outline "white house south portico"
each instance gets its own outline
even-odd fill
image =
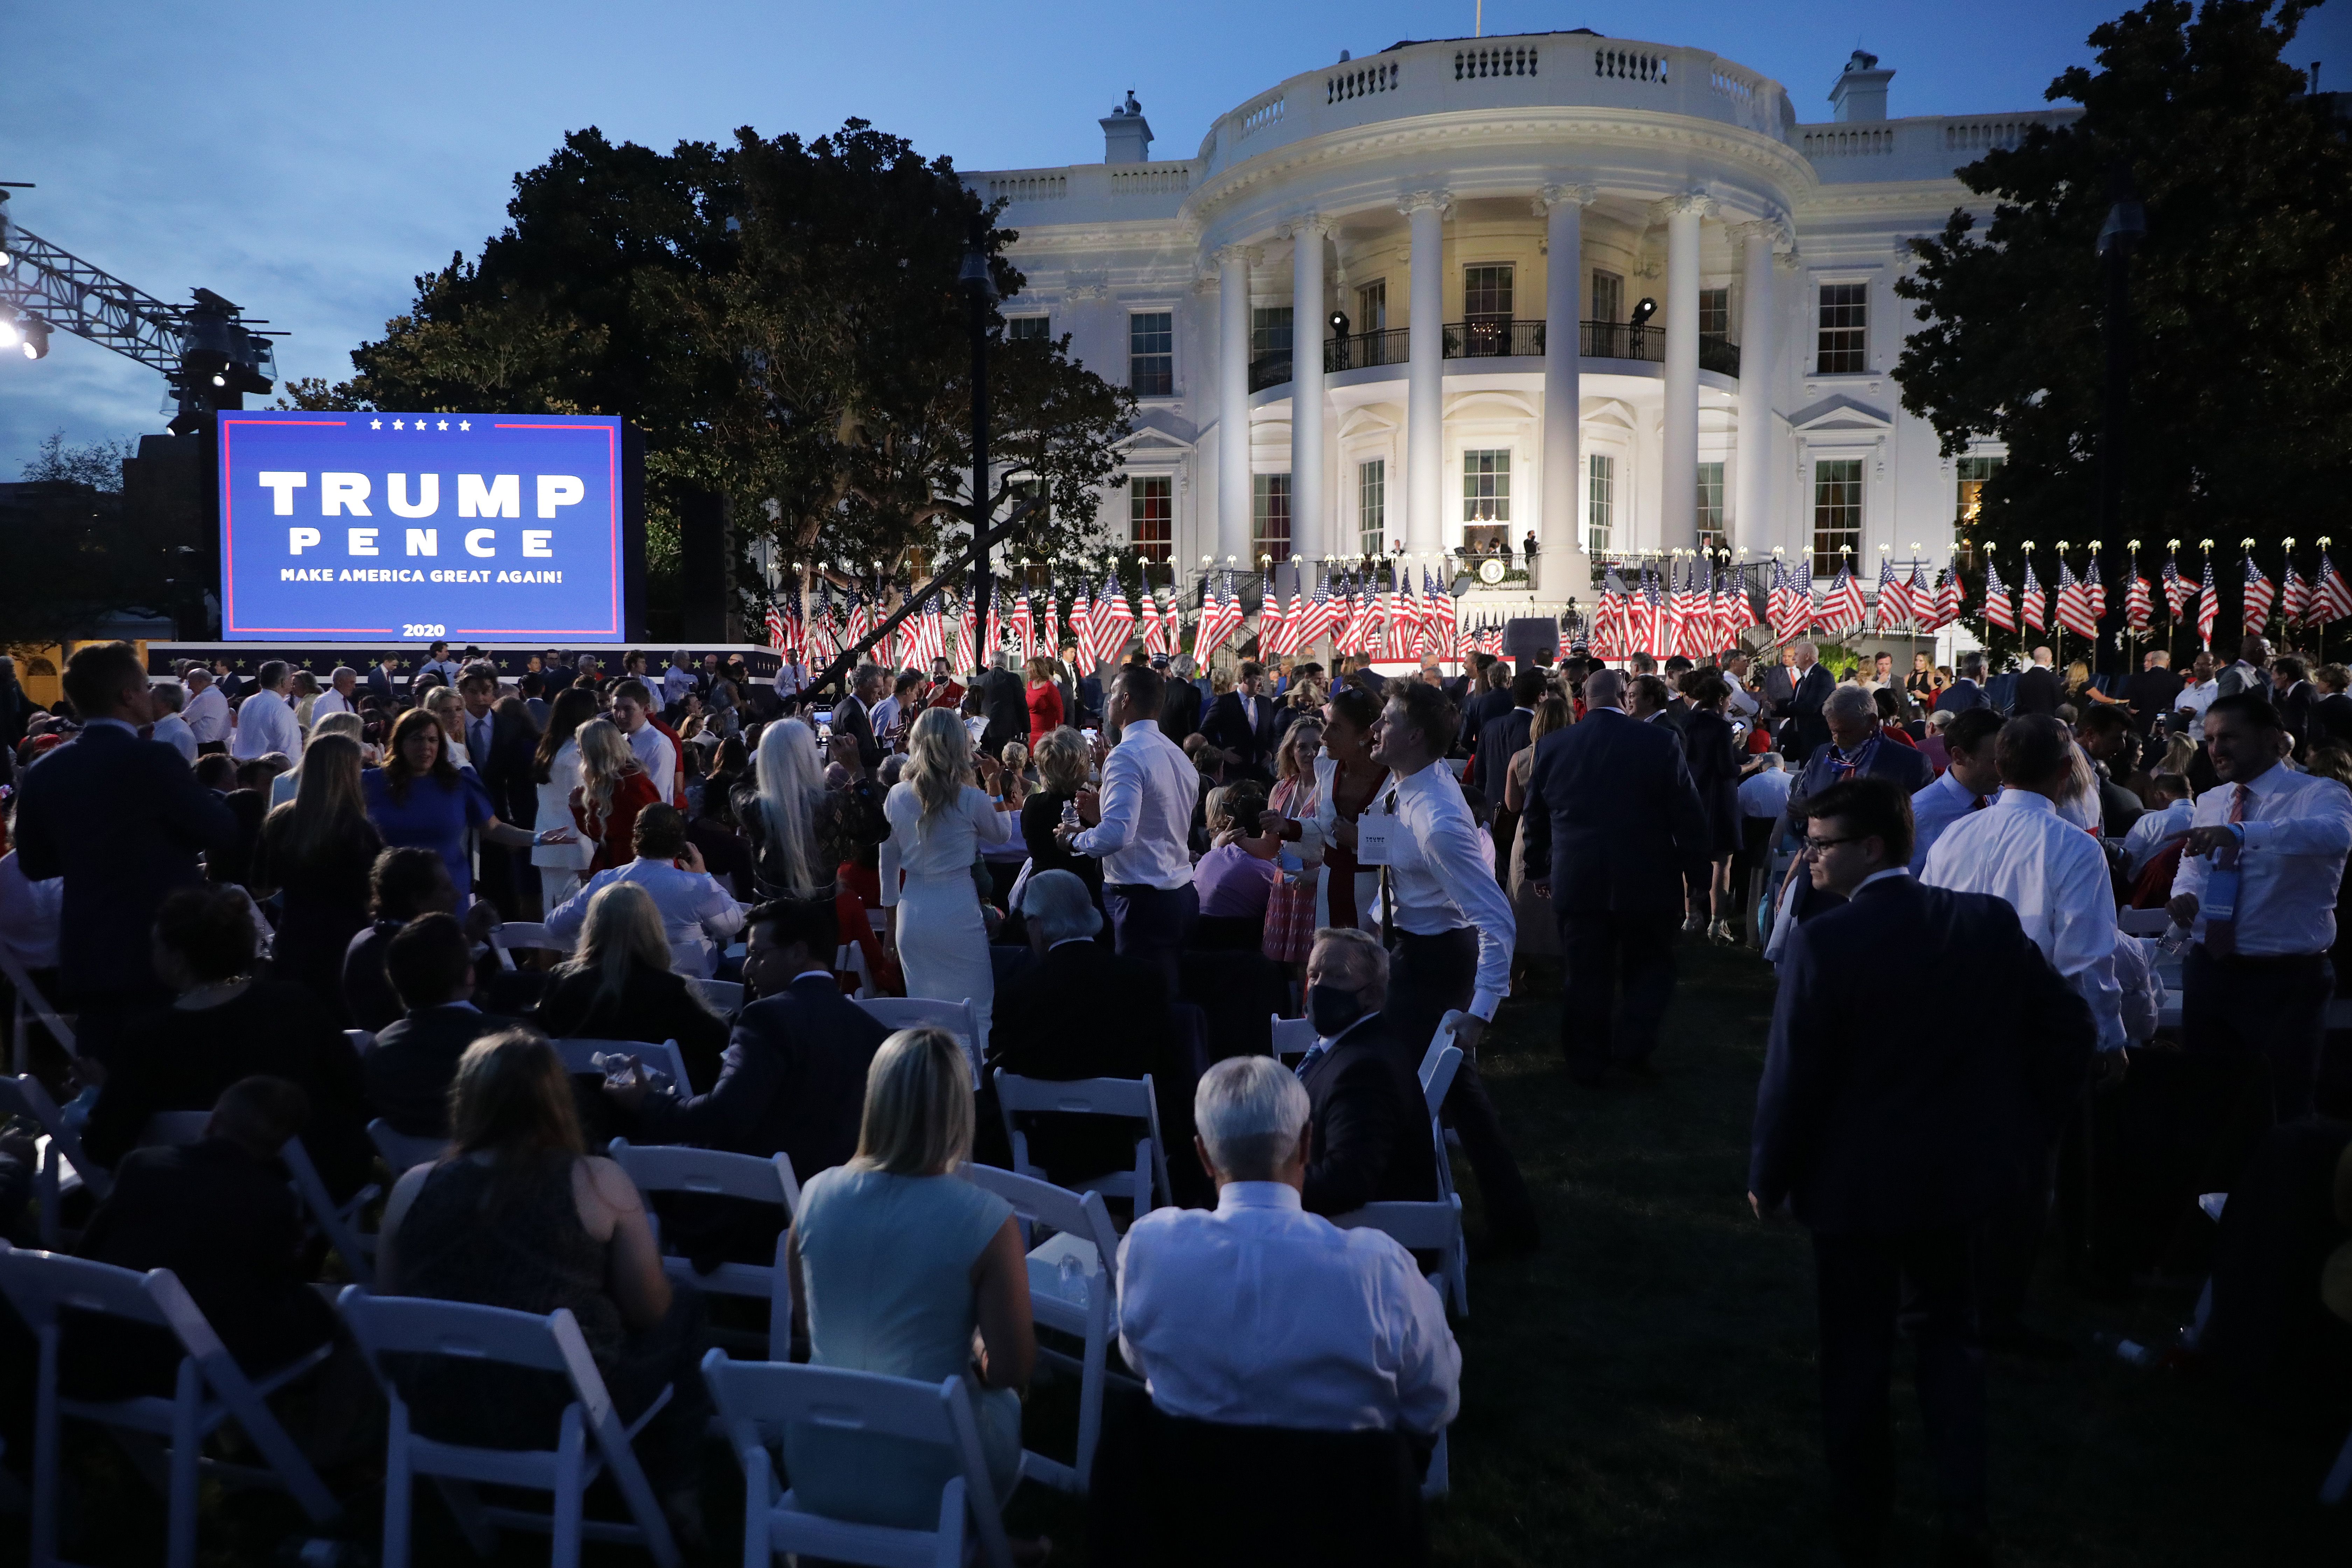
[[[1888,70],[1859,52],[1832,82],[1830,121],[1801,123],[1782,86],[1707,51],[1574,33],[1401,45],[1286,80],[1219,118],[1189,160],[1150,160],[1151,130],[1133,95],[1107,119],[1105,163],[967,174],[982,197],[1001,200],[1028,289],[1003,304],[1014,331],[1070,336],[1072,355],[1137,393],[1140,411],[1111,526],[1129,549],[1180,568],[1202,557],[1315,563],[1402,552],[1435,571],[1442,557],[1511,552],[1507,599],[1554,605],[1591,597],[1595,562],[1709,548],[1759,561],[1811,554],[1817,571],[1944,552],[1994,450],[1946,459],[1927,423],[1905,414],[1890,374],[1911,314],[1892,291],[1919,236],[1969,199],[1953,170],[2066,111],[1887,120]]]

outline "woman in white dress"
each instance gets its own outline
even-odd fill
[[[998,764],[983,756],[977,763],[982,788],[972,785],[974,764],[970,741],[957,715],[944,709],[929,709],[914,723],[903,773],[884,800],[891,835],[881,845],[881,903],[893,911],[895,938],[908,996],[971,1002],[983,1048],[994,992],[989,946],[971,868],[982,847],[1008,841],[1014,821],[1000,790]]]
[[[547,727],[539,742],[534,762],[537,825],[571,826],[572,819],[570,803],[572,792],[583,784],[583,776],[576,732],[583,724],[598,716],[594,692],[575,686],[558,692],[551,708]],[[531,862],[541,871],[542,912],[551,912],[579,889],[596,847],[582,837],[573,842],[537,846],[531,850]]]

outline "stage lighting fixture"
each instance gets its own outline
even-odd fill
[[[1631,318],[1632,324],[1636,327],[1644,326],[1655,313],[1658,308],[1655,299],[1644,296],[1634,307]]]
[[[50,324],[41,318],[27,316],[21,323],[22,351],[27,359],[37,361],[45,357],[48,352],[51,330]]]
[[[15,310],[0,310],[0,349],[17,347],[25,339]]]

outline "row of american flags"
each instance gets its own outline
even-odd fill
[[[2024,557],[2022,577],[2014,599],[1993,561],[1987,562],[1984,618],[2005,631],[2061,629],[2095,639],[2108,607],[2107,585],[2095,548],[2081,576],[2062,555],[2054,600],[2037,577],[2030,551]],[[2352,589],[2323,546],[2308,579],[2298,569],[2291,548],[2286,553],[2280,583],[2272,582],[2247,550],[2242,555],[2240,626],[2250,635],[2267,625],[2274,613],[2288,626],[2319,626],[2352,616]],[[2192,609],[2200,642],[2210,649],[2222,604],[2210,551],[2203,562],[2201,583],[2193,583],[2179,573],[2177,552],[2168,553],[2154,584],[2132,556],[2123,601],[2125,626],[2137,637],[2149,634],[2159,596],[2176,626]]]
[[[951,639],[962,668],[977,667],[983,650],[1005,649],[1023,658],[1053,656],[1073,645],[1080,675],[1118,661],[1139,641],[1147,654],[1189,652],[1198,660],[1255,638],[1260,658],[1297,655],[1328,639],[1337,654],[1360,653],[1382,660],[1411,660],[1431,654],[1452,661],[1502,650],[1502,622],[1463,617],[1452,592],[1423,567],[1416,592],[1413,567],[1399,563],[1353,574],[1318,568],[1315,592],[1281,595],[1266,577],[1255,612],[1243,601],[1235,571],[1212,574],[1200,605],[1191,609],[1150,588],[1131,596],[1111,574],[1099,585],[1009,586],[991,598],[988,625],[979,628],[970,599],[937,589],[872,652],[876,661],[916,668],[949,655]],[[765,632],[772,647],[801,649],[819,662],[863,646],[889,615],[881,599],[819,579],[804,621],[796,596],[769,603]]]
[[[1655,568],[1644,564],[1631,581],[1622,570],[1609,574],[1591,626],[1590,651],[1606,660],[1643,654],[1660,658],[1680,656],[1704,662],[1755,627],[1768,626],[1775,642],[1788,641],[1818,630],[1837,637],[1874,630],[1927,634],[1956,620],[1963,608],[1963,591],[1957,570],[1948,566],[1930,584],[1924,563],[1911,563],[1907,577],[1882,560],[1875,600],[1866,600],[1861,581],[1843,563],[1826,594],[1816,591],[1809,557],[1793,566],[1776,558],[1759,616],[1746,568],[1717,566],[1695,556]]]

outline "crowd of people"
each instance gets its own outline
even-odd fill
[[[125,644],[85,646],[68,663],[66,713],[25,715],[0,893],[0,942],[76,1022],[70,1055],[20,1040],[114,1189],[79,1225],[86,1257],[179,1272],[199,1308],[240,1318],[233,1353],[257,1372],[337,1337],[308,1281],[321,1267],[275,1162],[297,1136],[337,1202],[382,1185],[374,1289],[573,1315],[624,1415],[660,1408],[636,1444],[676,1527],[695,1537],[708,1308],[661,1260],[767,1262],[788,1224],[798,1353],[819,1364],[926,1379],[966,1376],[998,1496],[1013,1485],[1035,1347],[1020,1226],[963,1166],[1016,1163],[1075,1187],[1132,1166],[1136,1127],[1003,1111],[995,1078],[1151,1079],[1168,1204],[1121,1199],[1117,1341],[1171,1443],[1195,1426],[1395,1436],[1414,1473],[1457,1409],[1460,1355],[1425,1262],[1376,1229],[1332,1224],[1374,1202],[1442,1204],[1456,1145],[1481,1194],[1480,1258],[1536,1249],[1538,1219],[1478,1048],[1502,1002],[1558,965],[1564,1069],[1595,1094],[1651,1079],[1685,944],[1749,948],[1778,966],[1780,989],[1757,1113],[1750,1199],[1811,1228],[1819,1268],[1826,1444],[1839,1537],[1850,1561],[1876,1562],[1893,1490],[1887,1394],[1897,1309],[1916,1340],[1953,1561],[1980,1556],[1986,1530],[1984,1352],[2053,1353],[2026,1314],[2063,1148],[2126,1083],[2157,1038],[2259,1090],[2263,1121],[2305,1129],[2318,1100],[2352,805],[2347,678],[2249,638],[2239,661],[2176,678],[2159,653],[2120,688],[2058,674],[2045,650],[1998,684],[1977,654],[1898,679],[1888,655],[1834,677],[1811,643],[1692,660],[1495,659],[1387,677],[1359,658],[1195,671],[1186,657],[1142,654],[1081,676],[1074,658],[995,657],[981,670],[852,668],[829,695],[795,656],[757,687],[739,667],[536,659],[518,681],[436,645],[404,689],[385,662],[318,681],[271,660],[241,689],[201,665],[158,681]],[[906,1451],[793,1429],[781,1459],[805,1505],[873,1521],[926,1524],[947,1471]],[[602,1150],[615,1137],[790,1159],[803,1194],[793,1215],[705,1205],[659,1215]],[[1918,960],[1993,966],[1998,994],[1890,1038],[1840,959],[1888,943]],[[401,1389],[421,1425],[530,1443],[551,1417],[542,1389],[441,1371]],[[973,1033],[884,1027],[850,993],[968,1005]],[[0,1231],[27,1243],[32,1161],[0,1143]],[[2265,1157],[2260,1131],[2230,1121],[2192,1152],[2201,1175]],[[156,1370],[83,1342],[65,1375],[119,1388]],[[370,1121],[442,1151],[414,1169],[381,1168]],[[1434,1119],[1419,1072],[1441,1037],[1462,1053]],[[154,1116],[208,1111],[201,1142],[151,1148]],[[1276,1056],[1267,1016],[1305,1018],[1313,1041],[1293,1065]],[[550,1041],[615,1041],[595,1073],[570,1070]],[[2169,911],[2167,936],[2122,934],[2129,909]]]

